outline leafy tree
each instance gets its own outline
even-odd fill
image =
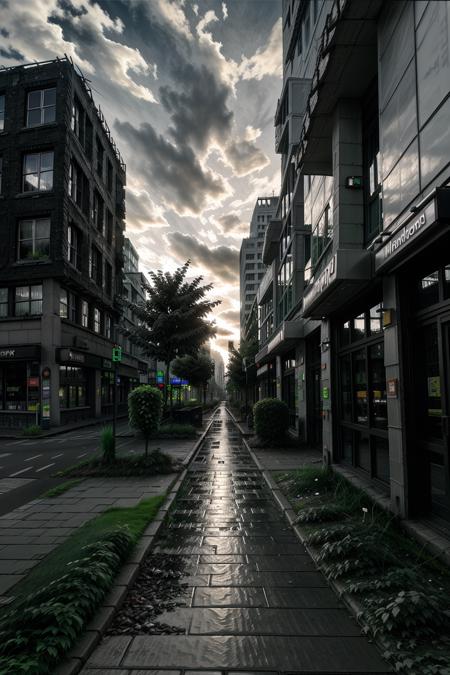
[[[248,369],[254,362],[255,356],[259,349],[257,340],[253,336],[248,339],[242,339],[238,350],[234,348],[230,351],[227,369],[227,389],[230,394],[244,390],[246,386],[254,386],[256,379],[256,371],[254,368]],[[247,377],[245,370],[244,363],[248,370]]]
[[[148,457],[148,442],[151,436],[158,432],[162,414],[162,398],[159,390],[149,385],[141,385],[130,392],[128,396],[129,420],[130,426],[139,430],[143,433],[145,440],[145,456]]]
[[[198,387],[202,387],[203,391],[203,402],[206,403],[206,388],[208,380],[214,375],[214,362],[205,351],[200,351],[195,357],[189,354],[176,358],[173,362],[171,368],[173,374],[183,379],[187,379],[192,386]]]
[[[143,303],[126,302],[140,321],[140,325],[134,328],[129,338],[141,347],[145,354],[160,361],[165,364],[165,403],[168,397],[170,364],[177,356],[190,355],[195,356],[204,342],[217,334],[215,324],[206,318],[210,311],[221,302],[208,300],[204,297],[212,288],[212,284],[202,285],[203,277],[199,276],[187,281],[186,277],[190,264],[189,260],[173,273],[160,271],[149,273],[151,281],[147,288],[147,300]]]

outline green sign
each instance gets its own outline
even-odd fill
[[[114,346],[112,350],[112,361],[115,362],[121,362],[122,360],[122,348],[119,346]]]
[[[329,398],[329,388],[327,387],[323,387],[322,392],[322,396],[323,400],[328,400]]]

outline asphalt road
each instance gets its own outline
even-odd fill
[[[86,459],[99,450],[100,437],[102,425],[71,431],[55,436],[33,439],[27,438],[19,440],[0,439],[0,515],[7,513],[31,500],[36,498],[49,489],[66,480],[65,478],[55,478],[54,474],[63,469]],[[133,445],[133,438],[124,437],[118,438],[117,445],[118,451],[127,452],[127,446]],[[129,433],[128,427],[125,422],[117,426],[117,435]]]

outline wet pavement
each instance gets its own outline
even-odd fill
[[[165,599],[160,584],[145,592],[140,581],[117,616],[106,637],[92,655],[83,673],[93,675],[139,675],[195,675],[197,671],[207,675],[338,673],[387,673],[391,670],[328,585],[278,509],[261,475],[241,440],[241,435],[222,407],[214,419],[210,432],[191,463],[187,477],[180,490],[170,519],[161,533],[152,552],[159,578],[164,574],[164,562],[176,561],[176,573],[166,572],[171,579],[169,600]],[[176,576],[178,590],[174,593],[173,580]]]

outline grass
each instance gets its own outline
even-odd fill
[[[75,479],[64,482],[42,494],[40,498],[53,498],[58,496],[64,493],[71,488],[74,487],[83,481],[83,479]]]
[[[29,437],[33,437],[38,436],[42,434],[42,430],[40,426],[36,425],[31,425],[29,426],[24,428],[22,432],[23,435]]]
[[[128,508],[111,508],[76,530],[69,536],[67,540],[46,556],[39,564],[32,568],[26,578],[14,587],[15,600],[14,605],[18,604],[22,598],[57,579],[67,572],[68,565],[80,558],[82,547],[97,542],[104,535],[121,527],[127,527],[135,542],[139,539],[147,525],[153,520],[165,499],[165,495],[159,495],[140,502],[137,506]],[[12,605],[7,605],[6,611],[10,610]]]
[[[71,466],[57,473],[56,476],[61,477],[132,477],[151,476],[175,472],[177,469],[170,456],[166,455],[158,449],[149,454],[148,459],[145,454],[130,456],[117,456],[115,461],[112,463],[105,462],[101,456],[96,455],[87,460]]]
[[[385,657],[393,663],[396,671],[426,675],[438,675],[449,672],[441,669],[441,663],[450,662],[450,615],[446,614],[450,608],[450,570],[402,528],[401,521],[375,504],[364,491],[357,489],[344,478],[324,468],[306,467],[302,469],[275,474],[275,480],[289,499],[295,511],[304,537],[308,541],[323,572],[327,577],[340,583],[343,590],[357,598],[360,606],[359,618],[366,632],[378,638],[385,651]],[[429,632],[424,632],[424,620]]]

